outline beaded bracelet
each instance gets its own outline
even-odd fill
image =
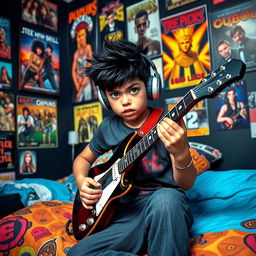
[[[178,170],[183,170],[190,167],[193,163],[193,159],[191,157],[191,160],[188,165],[184,167],[180,167],[174,164],[175,168],[180,169]]]

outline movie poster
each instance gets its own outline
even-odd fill
[[[22,150],[20,151],[19,152],[19,174],[24,175],[28,175],[35,174],[37,170],[37,155],[35,150]]]
[[[11,57],[11,37],[10,35],[11,31],[10,24],[10,20],[6,18],[0,17],[0,43],[1,41],[0,48],[0,58],[9,59],[10,61]]]
[[[46,99],[34,97],[21,96],[17,96],[17,142],[18,148],[54,148],[58,146],[57,119],[57,101],[52,99]]]
[[[227,131],[241,129],[249,128],[250,122],[248,103],[247,89],[244,80],[240,80],[237,84],[233,84],[225,89],[221,92],[219,97],[215,97],[216,122],[218,131]]]
[[[133,42],[143,50],[145,54],[151,58],[155,57],[161,54],[161,30],[159,16],[159,8],[157,0],[145,0],[138,3],[126,7],[127,29],[128,39]]]
[[[125,37],[125,19],[124,8],[124,4],[122,0],[117,0],[113,1],[104,1],[104,5],[103,6],[99,6],[99,40],[99,45],[101,48],[103,41],[104,43],[104,39],[115,41],[119,40]]]
[[[82,105],[78,105],[74,107],[74,127],[75,131],[77,131],[79,135],[79,142],[81,143],[85,142],[89,142],[92,138],[97,128],[102,121],[103,117],[102,112],[102,107],[100,103],[98,102],[93,102],[95,103],[91,103]]]
[[[212,0],[213,4],[214,5],[216,5],[227,1],[229,0]]]
[[[197,1],[198,0],[165,0],[165,4],[168,11],[172,10],[178,7],[189,4],[190,3]]]
[[[92,58],[92,53],[97,51],[97,24],[96,20],[97,8],[97,1],[93,0],[80,8],[72,11],[68,14],[68,19],[70,38],[71,67],[71,73],[73,81],[73,102],[84,102],[92,100],[97,98],[97,92],[96,88],[85,73],[85,68],[91,64],[87,60]]]
[[[0,89],[11,89],[12,85],[12,64],[7,62],[0,61]]]
[[[60,67],[59,56],[59,45],[58,38],[49,34],[42,32],[23,26],[22,25],[20,33],[20,75],[19,90],[31,91],[32,92],[42,93],[54,95],[58,95],[60,90],[59,71]]]
[[[15,137],[14,133],[1,133],[0,136],[0,170],[13,169],[14,167],[14,147],[15,147],[14,143]]]
[[[30,23],[33,24],[45,27],[54,31],[57,31],[58,21],[58,14],[57,5],[49,1],[45,0],[44,1],[38,0],[21,0],[22,6],[22,11],[21,16],[22,20]]]
[[[251,91],[249,92],[248,93],[248,100],[249,110],[250,122],[251,134],[251,138],[256,138],[256,91]]]
[[[15,101],[14,97],[15,97],[13,93],[6,92],[4,91],[0,91],[0,131],[15,131]]]
[[[214,65],[214,69],[216,69],[221,65],[225,64],[229,58],[240,59],[245,62],[247,67],[247,71],[256,70],[256,29],[255,31],[256,23],[255,15],[256,9],[256,1],[248,1],[238,5],[234,5],[231,7],[223,9],[223,8],[215,12],[211,13],[210,17],[211,37],[213,38],[211,46],[212,60]]]
[[[208,30],[207,12],[205,4],[193,9],[161,19],[162,27],[163,57],[163,63],[165,88],[172,90],[173,89],[178,89],[199,84],[202,78],[207,75],[211,68],[210,64]]]
[[[209,124],[208,115],[208,109],[207,100],[204,100],[197,103],[183,118],[187,128],[187,136],[189,137],[202,136],[206,136],[210,134]],[[171,98],[165,99],[165,103],[167,104],[167,108],[169,112],[182,98],[183,97],[177,97],[175,98]]]

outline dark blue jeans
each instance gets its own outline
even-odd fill
[[[110,226],[102,231],[89,236],[80,241],[69,250],[68,255],[71,256],[128,256],[141,255],[147,252],[149,256],[187,256],[189,252],[189,229],[192,223],[192,219],[189,205],[184,193],[172,188],[162,188],[149,194],[139,195],[133,200],[127,203],[121,205]]]

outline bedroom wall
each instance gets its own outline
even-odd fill
[[[68,131],[73,129],[73,120],[71,104],[71,93],[72,87],[68,85],[71,83],[71,78],[66,70],[70,70],[67,59],[70,57],[68,56],[67,33],[66,22],[60,22],[59,23],[58,32],[55,34],[59,37],[60,47],[60,61],[61,65],[60,70],[60,96],[55,96],[29,92],[19,91],[18,88],[19,60],[19,28],[22,23],[21,18],[21,0],[1,0],[0,16],[9,18],[11,21],[11,38],[12,56],[11,60],[12,66],[13,80],[12,87],[9,91],[16,96],[19,95],[49,99],[53,99],[57,100],[58,122],[58,147],[54,148],[35,149],[37,153],[37,170],[36,174],[28,175],[19,175],[19,151],[15,142],[14,161],[15,168],[8,170],[0,170],[0,173],[3,172],[15,171],[17,179],[32,177],[36,177],[54,179],[60,178],[71,173],[71,148],[68,144]],[[66,19],[67,3],[60,1],[51,1],[58,5],[59,12],[58,13],[60,21],[65,21]],[[40,27],[39,30],[48,31],[44,29]]]
[[[21,23],[20,17],[21,11],[21,0],[1,0],[0,16],[9,18],[11,20],[12,56],[11,62],[13,67],[13,85],[10,91],[16,96],[19,95],[56,99],[58,103],[58,148],[37,149],[37,173],[28,177],[36,177],[54,179],[60,178],[71,173],[72,162],[71,161],[71,147],[67,144],[69,130],[73,130],[73,110],[72,95],[73,85],[70,72],[71,68],[69,37],[69,30],[67,22],[68,12],[76,9],[91,1],[77,0],[69,4],[55,0],[50,0],[58,5],[59,25],[57,34],[58,34],[60,45],[60,96],[50,96],[28,92],[23,92],[18,90],[19,38],[19,27]],[[202,143],[217,148],[222,152],[223,156],[222,160],[212,166],[213,169],[220,170],[246,168],[256,168],[255,158],[256,140],[251,138],[250,129],[245,129],[222,132],[216,131],[215,126],[216,122],[214,100],[208,100],[208,108],[210,135],[206,136],[190,137],[189,141]],[[171,11],[167,11],[164,5],[165,1],[159,1],[160,14],[160,18],[169,16],[186,10],[203,4],[207,5],[208,13],[226,6],[231,6],[236,3],[240,3],[240,0],[234,0],[215,6],[208,0],[199,0],[195,2],[178,8]],[[159,106],[165,108],[165,98],[183,96],[191,88],[183,88],[176,90],[165,90],[159,100],[150,102],[150,106]],[[246,73],[245,77],[247,84],[247,88],[251,90],[256,90],[255,79],[256,71]],[[15,169],[7,171],[14,171],[18,180],[26,176],[19,175],[18,166],[18,157],[19,151],[15,145],[14,156]],[[76,155],[82,150],[86,144],[82,143],[76,147]],[[128,0],[124,2],[128,6],[139,1]],[[104,110],[103,115],[105,116],[111,113]],[[1,173],[8,170],[0,170]]]

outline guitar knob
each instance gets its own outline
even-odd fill
[[[92,218],[88,218],[86,221],[87,224],[89,225],[93,225],[94,223],[94,219]]]
[[[231,77],[231,74],[227,74],[226,77],[228,79],[232,78]]]
[[[95,215],[96,211],[94,208],[92,211],[91,209],[91,214],[94,215]]]
[[[86,225],[84,224],[80,224],[79,226],[79,230],[82,231],[86,230]]]
[[[221,65],[220,68],[220,70],[225,70],[227,68],[225,66]]]

